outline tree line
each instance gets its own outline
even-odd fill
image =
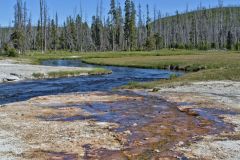
[[[223,7],[221,0],[219,6],[214,8],[205,8],[200,5],[196,11],[188,11],[187,7],[184,13],[176,12],[175,16],[164,15],[154,7],[154,12],[153,19],[150,15],[150,9],[149,5],[145,6],[137,5],[131,0],[125,0],[124,8],[114,0],[110,0],[110,8],[107,16],[103,16],[102,2],[97,6],[96,13],[92,18],[92,23],[88,24],[83,18],[82,8],[76,16],[68,16],[61,26],[58,21],[58,14],[56,13],[55,17],[48,16],[48,7],[45,0],[39,0],[40,14],[38,22],[36,26],[32,26],[31,14],[28,14],[26,2],[21,0],[17,0],[14,9],[14,27],[0,28],[0,45],[2,49],[7,50],[12,47],[21,54],[28,50],[36,50],[44,52],[51,50],[90,51],[131,51],[158,50],[164,48],[199,49],[203,50],[212,49],[219,49],[240,50],[240,7]],[[146,13],[142,13],[142,7],[146,7]]]

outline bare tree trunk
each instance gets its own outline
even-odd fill
[[[46,0],[44,3],[44,52],[48,51],[47,50],[47,9]]]
[[[44,3],[43,5],[44,1],[42,0],[40,0],[40,19],[41,33],[41,49],[42,53],[44,53],[43,46],[43,42],[44,44],[43,39],[43,34],[44,30],[43,25],[43,7]]]

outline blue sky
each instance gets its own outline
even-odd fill
[[[83,14],[88,22],[90,21],[92,16],[96,11],[96,7],[99,0],[46,0],[48,5],[48,11],[50,16],[54,16],[57,11],[59,15],[59,22],[63,22],[66,16],[73,15],[79,11],[80,2],[81,2],[84,14]],[[157,9],[164,13],[174,14],[176,10],[183,11],[186,9],[186,5],[188,4],[190,10],[196,9],[200,2],[202,5],[207,7],[210,6],[212,7],[218,5],[218,0],[133,0],[136,4],[140,3],[144,11],[147,2],[150,6],[150,9],[156,6]],[[14,13],[13,7],[16,1],[17,0],[0,0],[0,26],[7,26],[12,23],[13,17],[13,11]],[[29,11],[32,15],[33,22],[35,25],[39,17],[39,0],[26,0]],[[224,5],[240,5],[240,0],[224,0]],[[109,7],[109,0],[103,0],[103,6],[104,14],[106,15],[108,11]],[[123,6],[125,0],[118,0]]]

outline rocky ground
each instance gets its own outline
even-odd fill
[[[240,159],[240,82],[228,81],[211,81],[209,82],[203,82],[193,83],[186,85],[178,86],[170,88],[160,88],[160,90],[157,94],[161,97],[169,101],[176,103],[179,110],[188,114],[197,114],[196,110],[203,108],[209,109],[209,111],[214,110],[217,116],[226,123],[234,125],[234,131],[210,136],[204,136],[202,140],[196,142],[184,147],[177,147],[176,150],[185,154],[186,157],[196,159],[220,159],[235,160]]]
[[[0,60],[0,83],[5,82],[17,81],[29,79],[33,79],[37,78],[32,75],[35,74],[41,74],[47,76],[47,74],[51,72],[68,71],[81,71],[79,70],[85,71],[89,71],[94,70],[90,68],[76,67],[61,67],[43,66],[38,65],[20,64],[15,62],[17,61],[9,60]]]
[[[179,86],[168,88],[160,88],[160,92],[163,96],[165,92],[166,93],[174,93],[182,93],[184,98],[185,93],[186,94],[192,94],[192,96],[196,95],[201,97],[206,97],[213,100],[214,101],[224,104],[224,108],[235,109],[240,109],[240,82],[230,81],[210,81],[208,82],[197,82],[186,85]],[[174,98],[176,96],[173,96],[173,100]],[[188,97],[191,99],[191,96]]]
[[[37,159],[35,160],[44,159],[82,159],[85,155],[85,151],[90,145],[92,149],[105,148],[111,150],[119,150],[121,146],[114,133],[109,130],[118,126],[117,124],[104,122],[98,122],[89,120],[75,121],[56,121],[46,120],[45,117],[51,117],[60,116],[64,117],[87,116],[91,114],[77,107],[60,107],[63,106],[69,106],[69,105],[85,103],[94,101],[95,102],[101,101],[105,102],[128,99],[131,99],[131,97],[113,95],[109,96],[96,93],[90,94],[77,94],[42,97],[34,98],[28,101],[15,103],[6,105],[0,108],[0,159],[8,160],[9,159]]]
[[[89,93],[77,93],[47,96],[33,98],[27,101],[8,104],[0,106],[0,158],[5,159],[67,159],[71,160],[84,159],[104,159],[108,160],[117,159],[157,159],[155,158],[175,159],[181,156],[183,151],[176,152],[175,146],[183,146],[191,141],[193,136],[201,136],[219,132],[225,130],[224,127],[218,127],[213,123],[207,119],[186,114],[179,111],[173,103],[167,103],[166,101],[155,96],[143,96],[131,93],[119,92],[115,93],[97,92]]]
[[[87,93],[77,93],[39,97],[33,98],[27,101],[8,104],[0,106],[0,159],[8,160],[17,159],[44,159],[70,159],[101,159],[102,156],[106,159],[152,159],[148,157],[161,157],[167,159],[174,159],[181,157],[186,157],[192,159],[229,159],[235,160],[240,159],[240,108],[239,103],[240,89],[240,82],[226,81],[202,82],[168,88],[160,88],[159,92],[143,91],[136,91],[137,95],[128,92],[112,93],[95,92]],[[111,122],[105,121],[111,116]],[[96,120],[94,116],[101,118]]]

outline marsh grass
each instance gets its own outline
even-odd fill
[[[109,74],[112,72],[110,71],[105,69],[99,68],[94,68],[96,69],[88,70],[82,70],[68,71],[64,71],[50,72],[48,73],[48,77],[51,78],[69,77],[72,77],[86,75],[98,75]]]
[[[46,76],[42,73],[34,73],[32,74],[33,78],[40,79],[44,78]]]
[[[141,56],[139,57],[158,56],[167,56],[186,55],[190,55],[207,54],[226,53],[240,53],[233,51],[229,52],[225,51],[209,51],[189,50],[183,50],[179,49],[175,50],[163,49],[164,50],[156,51],[145,51],[125,52],[126,51],[119,52],[78,52],[58,51],[50,51],[43,54],[43,53],[35,51],[31,51],[26,53],[25,54],[20,56],[21,60],[23,58],[27,59],[32,60],[33,63],[39,64],[42,60],[59,59],[82,59],[87,60],[85,59],[100,58],[117,58],[132,57],[136,57]]]
[[[131,67],[148,68],[163,69],[182,70],[191,72],[196,71],[207,69],[225,68],[234,67],[239,67],[240,63],[240,54],[228,53],[229,54],[223,53],[216,54],[210,53],[208,54],[186,55],[161,56],[133,56],[129,57],[111,58],[91,58],[83,59],[84,62],[89,63],[101,65],[107,65],[122,66]]]
[[[109,74],[113,73],[109,70],[104,69],[100,68],[94,68],[90,70],[80,70],[64,71],[56,71],[47,73],[47,75],[46,75],[42,73],[33,73],[32,76],[37,79],[50,78],[55,78],[72,77],[88,75],[98,75]]]

